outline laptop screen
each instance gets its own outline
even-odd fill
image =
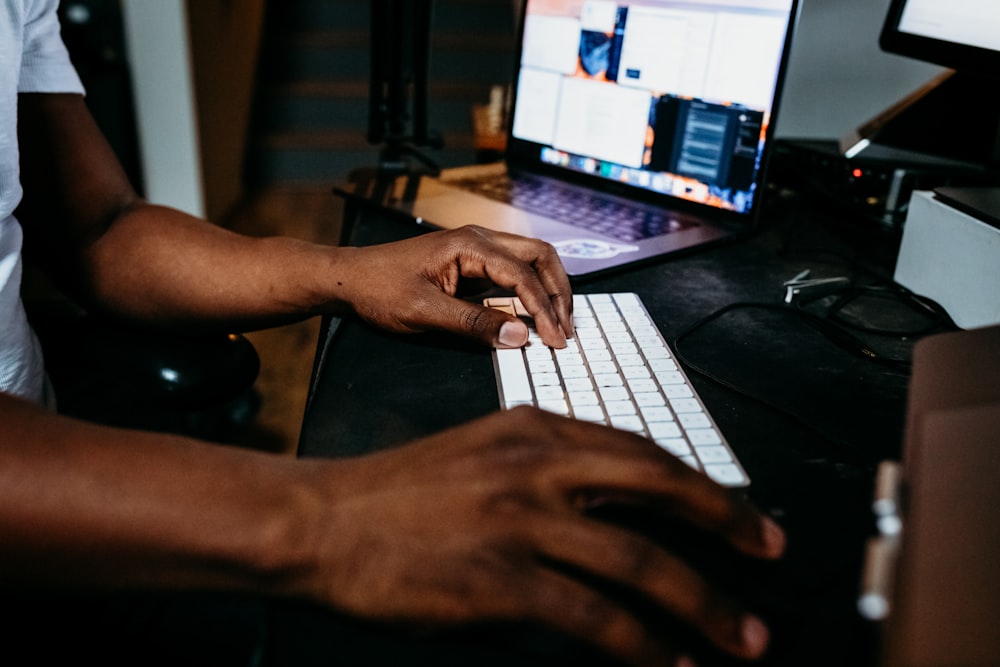
[[[739,213],[751,213],[760,182],[763,152],[773,114],[796,0],[526,0],[511,126],[510,157],[631,186],[650,193],[665,194]]]

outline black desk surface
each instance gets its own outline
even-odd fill
[[[636,291],[679,356],[704,401],[752,478],[748,496],[785,526],[789,536],[789,554],[780,568],[755,582],[773,625],[774,641],[765,665],[870,665],[875,653],[872,630],[855,612],[864,542],[870,531],[870,500],[875,463],[898,454],[908,378],[906,370],[874,363],[837,345],[783,304],[784,282],[808,268],[813,278],[846,275],[859,284],[877,282],[877,275],[890,276],[895,241],[881,230],[827,224],[827,216],[774,194],[762,230],[748,239],[674,257],[574,285],[577,292]],[[396,445],[485,414],[499,408],[490,350],[446,335],[400,336],[377,331],[355,321],[325,321],[299,447],[300,456],[350,456]],[[417,227],[363,207],[347,206],[352,245],[372,244],[421,233]],[[456,644],[419,644],[435,664],[449,663],[443,656],[453,655],[456,663],[483,664],[491,649],[471,649],[456,640]],[[905,358],[913,337],[866,337],[882,355]],[[860,307],[879,317],[892,317],[893,304],[880,297]],[[692,330],[694,324],[732,304],[743,304]],[[830,297],[810,306],[822,312]],[[370,653],[361,661],[379,663]],[[398,650],[413,656],[412,645]]]

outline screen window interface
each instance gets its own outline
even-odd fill
[[[515,139],[538,145],[541,161],[726,209],[747,213],[753,204],[755,174],[758,169],[789,17],[790,0],[638,0],[626,3],[609,0],[528,0],[512,130]]]

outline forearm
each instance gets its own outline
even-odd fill
[[[80,284],[87,286],[86,300],[116,314],[170,326],[210,326],[215,323],[230,330],[254,329],[292,321],[323,312],[337,312],[346,308],[336,287],[344,282],[348,268],[343,260],[352,250],[321,245],[286,237],[257,238],[240,235],[172,209],[145,204],[124,211],[86,250]]]
[[[25,233],[25,254],[42,266],[59,286],[90,308],[98,308],[122,317],[190,328],[194,322],[230,330],[274,325],[338,307],[336,294],[318,293],[336,286],[337,249],[289,239],[256,239],[236,235],[220,227],[173,209],[150,205],[138,197],[79,95],[23,94],[19,100],[18,134],[21,150],[21,179],[25,195],[16,213]]]
[[[639,534],[585,514],[594,499],[633,503],[694,524],[748,557],[777,558],[785,547],[782,532],[748,505],[639,436],[523,407],[513,416],[499,413],[402,447],[336,461],[300,460],[199,443],[181,438],[106,429],[57,417],[0,393],[0,581],[0,589],[84,586],[104,592],[116,588],[226,590],[307,598],[359,617],[431,629],[485,621],[535,621],[589,642],[630,664],[672,664],[675,637],[658,620],[651,635],[646,620],[669,613],[688,636],[691,628],[722,649],[742,658],[759,657],[767,644],[767,629],[743,605],[723,594],[678,557]],[[641,600],[638,611],[628,600]]]
[[[0,450],[0,572],[4,586],[43,586],[211,588],[283,594],[307,557],[297,550],[308,543],[299,532],[305,530],[309,499],[300,481],[310,468],[291,459],[198,442],[180,437],[107,428],[59,417],[0,393],[0,421],[5,425]]]

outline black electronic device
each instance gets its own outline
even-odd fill
[[[807,191],[833,202],[864,223],[873,223],[879,228],[892,232],[898,231],[905,220],[911,194],[916,190],[930,190],[944,186],[988,185],[996,181],[995,173],[980,166],[896,149],[875,143],[862,153],[849,158],[839,148],[836,140],[783,138],[776,144],[771,173],[772,182]]]
[[[939,158],[943,165],[952,160],[990,169],[1000,168],[1000,108],[989,93],[1000,81],[1000,13],[982,3],[980,12],[968,2],[941,2],[937,0],[892,0],[880,33],[879,44],[883,51],[946,67],[947,71],[865,123],[840,140],[840,147],[848,159],[860,155],[876,144],[918,154],[927,159]]]
[[[441,139],[428,128],[427,95],[432,7],[432,0],[371,0],[371,11],[369,110],[367,139],[370,144],[381,145],[379,171],[410,172],[414,158],[427,170],[436,173],[438,168],[431,159],[421,153],[420,148],[441,146]]]

